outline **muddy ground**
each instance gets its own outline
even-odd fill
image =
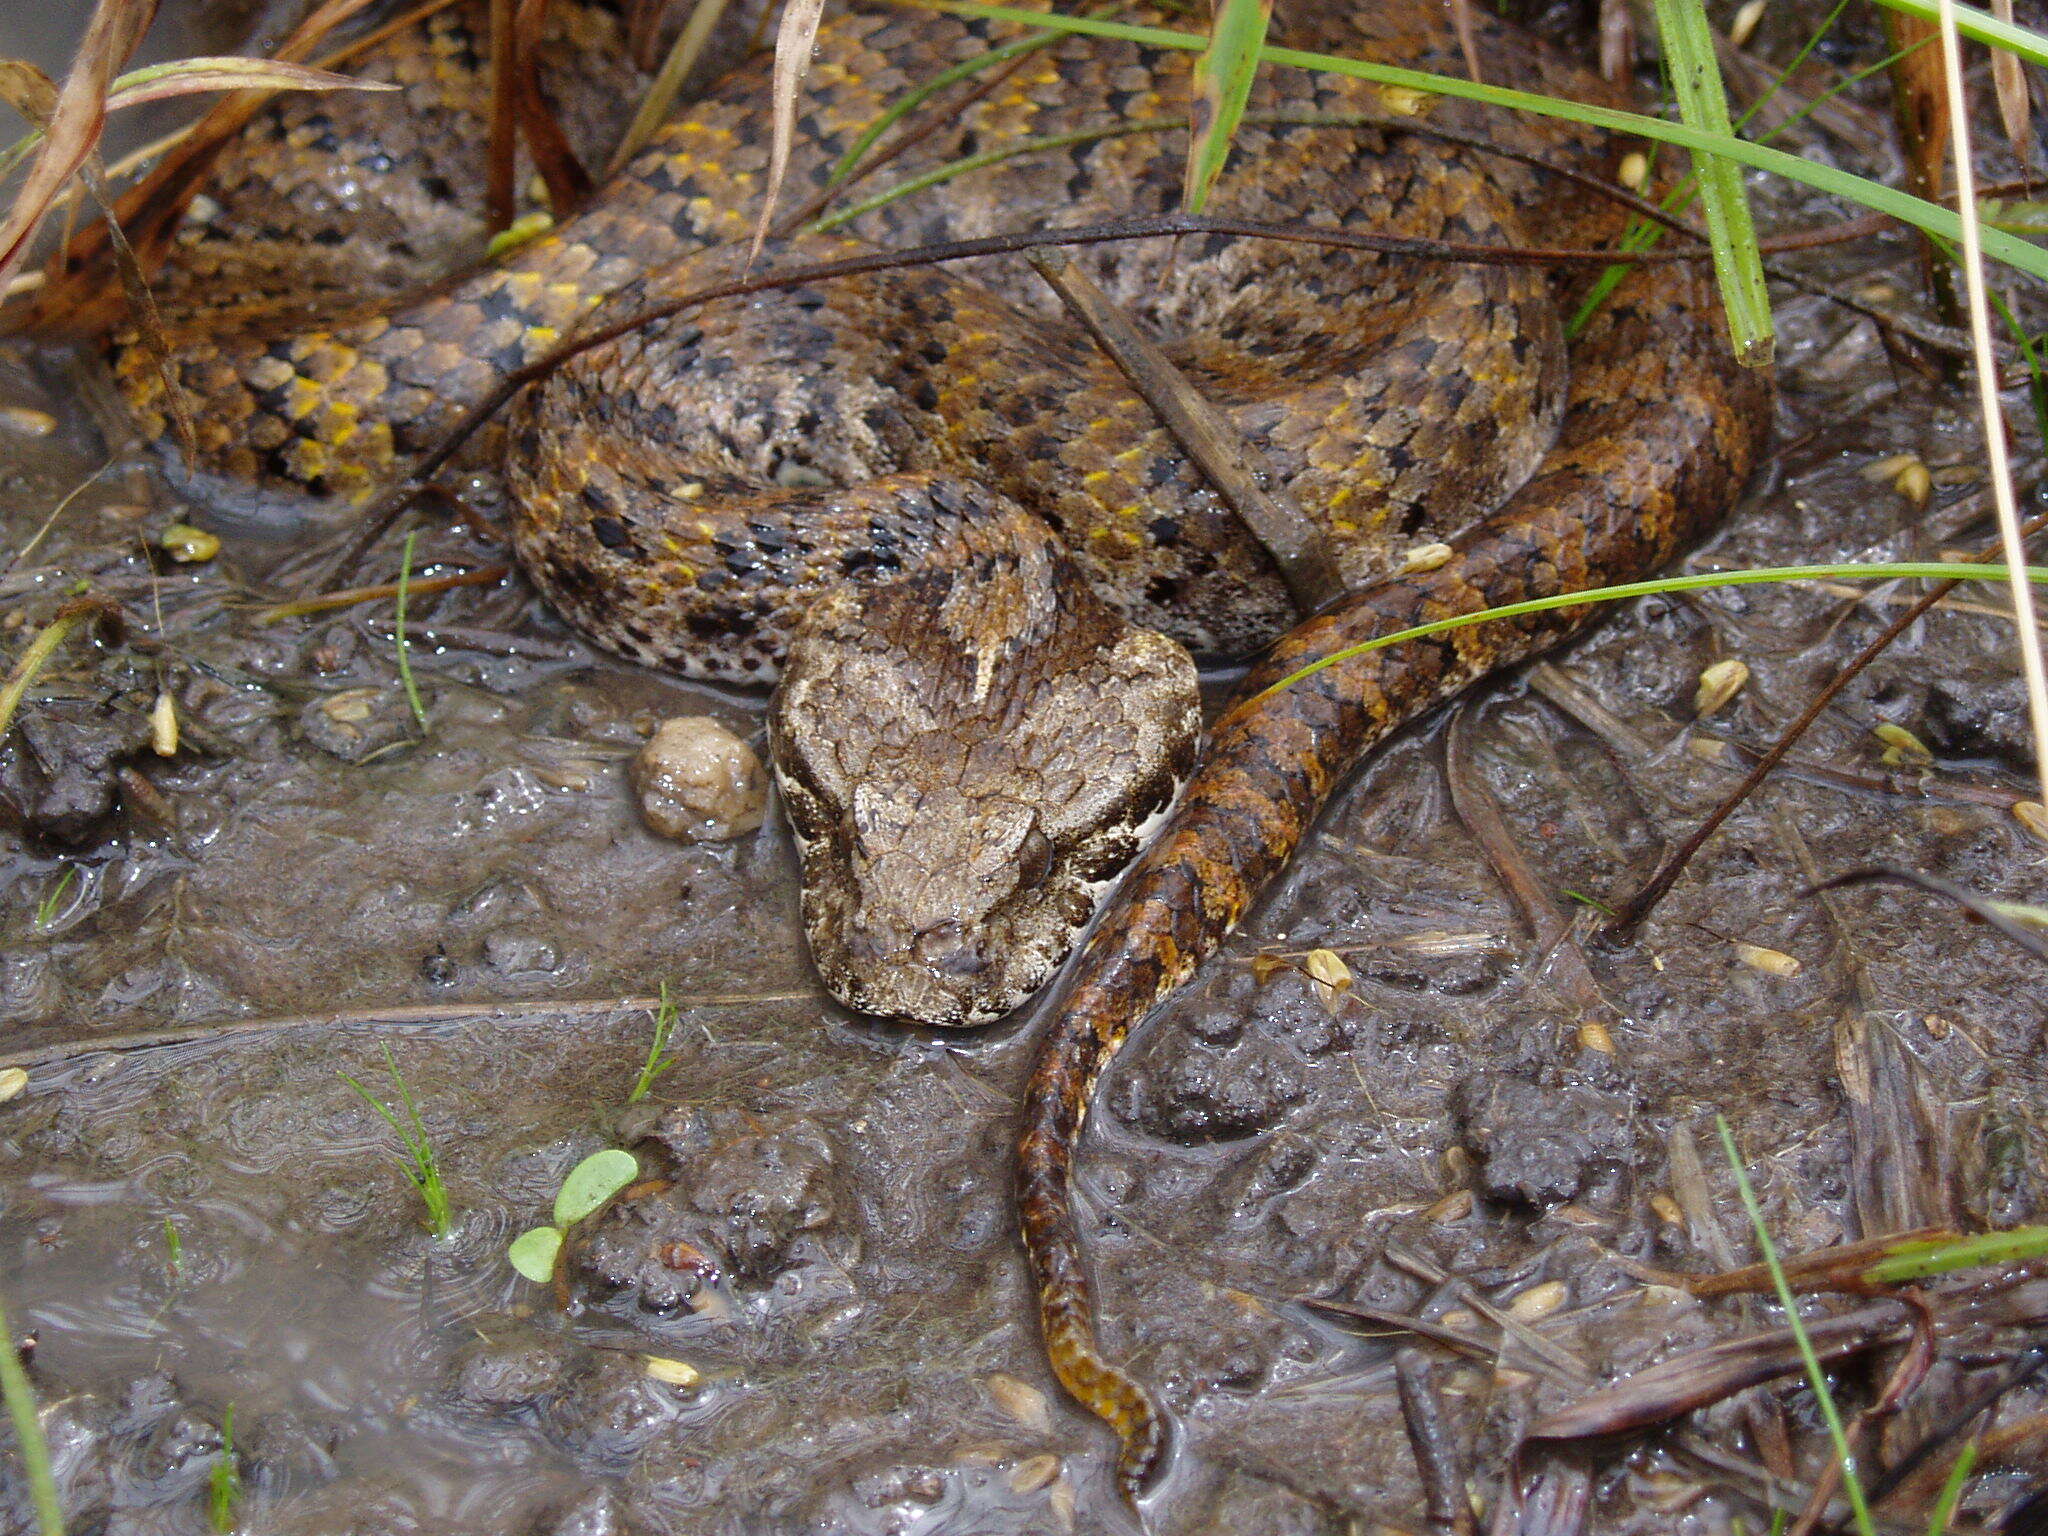
[[[136,457],[109,462],[79,360],[15,345],[0,364],[0,441],[0,550],[19,551],[63,497],[96,473],[0,584],[0,635],[10,660],[79,581],[122,604],[127,643],[65,648],[0,754],[0,1058],[30,1066],[27,1090],[0,1108],[0,1291],[32,1357],[72,1531],[201,1532],[231,1406],[241,1529],[284,1533],[975,1533],[1121,1530],[1103,1428],[1063,1399],[1043,1363],[1007,1202],[1011,1118],[1035,1038],[1030,1018],[953,1036],[876,1025],[826,1001],[804,959],[789,838],[779,821],[724,847],[657,840],[632,809],[625,764],[656,720],[706,712],[759,739],[760,702],[637,670],[587,648],[514,583],[421,600],[412,649],[431,729],[411,740],[385,603],[264,625],[271,573],[305,529],[259,526],[168,496]],[[1180,1466],[1149,1518],[1171,1536],[1421,1531],[1423,1503],[1384,1328],[1350,1332],[1298,1303],[1315,1296],[1445,1320],[1483,1347],[1421,1358],[1476,1493],[1489,1503],[1520,1427],[1575,1391],[1552,1355],[1601,1375],[1770,1320],[1764,1305],[1697,1301],[1655,1278],[1755,1257],[1713,1122],[1732,1123],[1777,1242],[1793,1253],[1904,1226],[2039,1221],[2048,1198],[2040,965],[1930,895],[1890,886],[1804,896],[1814,879],[1881,862],[1928,871],[2009,900],[2048,901],[2043,851],[2009,809],[2027,790],[2025,717],[2002,595],[1982,590],[1910,630],[1703,853],[1632,949],[1584,952],[1598,996],[1533,929],[1468,826],[1486,796],[1557,910],[1626,894],[1738,775],[1716,737],[1762,745],[1911,595],[1803,585],[1639,603],[1558,656],[1413,729],[1370,763],[1248,926],[1116,1063],[1078,1164],[1109,1349],[1160,1388],[1183,1429]],[[1691,568],[1930,556],[1988,533],[1965,394],[1889,359],[1870,325],[1816,299],[1783,295],[1778,450],[1736,517]],[[1589,1531],[1761,1531],[1759,1460],[1810,1478],[1822,1460],[1814,1399],[1789,1381],[1775,1398],[1713,1407],[1671,1439],[1523,1460],[1526,1480]],[[506,1243],[546,1216],[565,1171],[604,1146],[628,1146],[671,1187],[599,1222],[573,1250],[573,1310],[507,1267]],[[416,1099],[455,1207],[451,1235],[431,1238],[387,1127],[342,1077],[391,1099],[387,1047]],[[2011,1332],[1939,1365],[1886,1444],[1939,1424],[2025,1341]],[[1915,304],[1912,249],[1891,237],[1804,266],[1880,303]],[[1972,1482],[1963,1515],[1987,1523],[2037,1487],[2025,1441]],[[629,1107],[662,984],[677,1004],[673,1069]],[[1702,725],[1690,702],[1702,668],[1731,656],[1753,669],[1741,696]],[[495,552],[430,520],[416,556],[423,574],[484,565]],[[224,535],[211,563],[178,566],[143,547],[184,517]],[[1906,452],[1935,470],[1926,507],[1862,471]],[[170,759],[146,746],[157,693],[177,700],[184,740]],[[646,1262],[650,1237],[694,1244],[716,1276]],[[1314,947],[1345,957],[1353,984],[1330,993],[1299,968]],[[13,1460],[0,1464],[0,1532],[29,1528]],[[1887,721],[1932,747],[1933,764],[1885,764]],[[1535,1345],[1474,1315],[1517,1299]],[[1831,215],[1773,192],[1770,219],[1804,227]],[[2003,1397],[2000,1425],[2042,1411],[2024,1386]],[[692,1386],[651,1378],[647,1355],[687,1364]],[[1846,1372],[1853,1405],[1889,1361]],[[1801,146],[1855,164],[1843,142],[1814,133]],[[1890,1528],[1926,1528],[1909,1495]],[[396,575],[389,543],[364,575]]]

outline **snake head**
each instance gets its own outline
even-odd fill
[[[1166,810],[1192,763],[1200,721],[1196,669],[1179,644],[1128,623],[1095,597],[1064,555],[1038,540],[1022,551],[836,596],[813,614],[793,645],[770,716],[776,775],[802,856],[804,919],[814,959],[830,992],[857,1011],[944,1027],[996,1020],[1025,1002],[1058,968],[1090,918],[1097,900]]]

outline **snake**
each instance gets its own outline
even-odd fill
[[[1316,615],[1298,614],[1280,568],[1120,369],[1015,257],[848,272],[697,305],[679,302],[746,273],[1017,231],[1077,228],[1171,211],[1183,193],[1193,53],[1123,38],[1039,35],[837,195],[848,213],[751,246],[772,163],[768,64],[744,63],[671,119],[584,208],[543,236],[420,285],[417,264],[481,244],[483,229],[447,146],[478,136],[483,6],[464,2],[391,39],[353,67],[403,87],[405,114],[370,98],[289,99],[255,120],[179,233],[159,282],[169,357],[118,338],[113,369],[147,433],[168,437],[176,387],[197,430],[175,473],[364,502],[513,374],[585,331],[655,308],[661,317],[574,355],[520,395],[477,455],[501,482],[522,569],[564,618],[622,656],[705,679],[772,682],[771,755],[802,861],[805,929],[826,986],[854,1009],[941,1026],[976,1025],[1017,1010],[1079,946],[1029,1077],[1016,1153],[1018,1214],[1054,1376],[1119,1435],[1116,1484],[1136,1503],[1169,1461],[1170,1414],[1101,1347],[1070,1171],[1099,1078],[1131,1031],[1218,949],[1300,844],[1331,791],[1377,742],[1460,690],[1577,632],[1594,605],[1557,608],[1358,653],[1360,643],[1429,621],[1639,577],[1684,551],[1733,504],[1766,431],[1768,381],[1730,361],[1710,280],[1681,263],[1638,267],[1569,340],[1570,282],[1532,267],[1203,233],[1080,247],[1071,259],[1214,406],[1268,484],[1315,518],[1350,594]],[[1247,221],[1489,247],[1609,243],[1622,215],[1586,183],[1611,174],[1619,147],[1594,132],[1300,68],[1261,70],[1211,206]],[[837,168],[906,92],[1024,36],[1015,20],[857,0],[819,27],[779,196],[829,207]],[[1465,51],[1437,0],[1300,0],[1274,17],[1274,42],[1455,76]],[[1473,41],[1492,83],[1600,101],[1611,92],[1506,22],[1479,16]],[[1204,741],[1196,659],[1260,658]],[[555,47],[607,56],[608,12],[563,4]],[[551,85],[575,139],[589,99]],[[1172,27],[1175,14],[1133,3],[1118,19]]]

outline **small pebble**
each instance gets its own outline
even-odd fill
[[[756,752],[721,723],[707,717],[679,717],[664,721],[633,762],[632,777],[643,818],[655,833],[680,841],[718,841],[758,829],[764,819],[767,790],[766,776]]]
[[[48,412],[24,406],[0,406],[0,426],[17,435],[36,438],[47,437],[56,430],[57,419]]]
[[[1652,1210],[1661,1221],[1668,1225],[1677,1226],[1683,1225],[1685,1220],[1682,1209],[1674,1197],[1667,1193],[1659,1192],[1651,1196],[1649,1203]]]
[[[1028,1458],[1017,1465],[1010,1474],[1009,1481],[1012,1491],[1022,1496],[1034,1493],[1050,1485],[1061,1471],[1061,1458],[1051,1454],[1040,1454]]]
[[[1744,964],[1761,972],[1781,978],[1789,978],[1799,975],[1802,963],[1794,957],[1775,949],[1737,941],[1733,946],[1738,959]]]
[[[985,1379],[985,1386],[992,1400],[1007,1414],[1025,1427],[1043,1433],[1050,1433],[1051,1423],[1047,1400],[1043,1392],[1018,1378],[1005,1372],[993,1372]]]
[[[1738,48],[1744,46],[1754,33],[1765,12],[1767,0],[1747,0],[1736,12],[1729,29],[1729,41]]]
[[[1568,1287],[1562,1281],[1548,1280],[1538,1283],[1521,1292],[1511,1300],[1506,1309],[1509,1316],[1525,1323],[1543,1320],[1558,1312],[1570,1297]]]
[[[213,534],[186,523],[175,523],[166,527],[159,537],[159,544],[175,563],[202,563],[210,561],[218,555],[221,541]]]
[[[1751,674],[1747,663],[1735,658],[1727,658],[1709,665],[1700,673],[1694,701],[1695,716],[1703,718],[1716,712],[1732,700],[1746,684]]]
[[[1622,186],[1634,191],[1640,191],[1648,179],[1649,167],[1647,156],[1638,151],[1631,151],[1623,156],[1618,166],[1617,178]]]
[[[18,1067],[0,1068],[0,1103],[5,1103],[21,1095],[25,1090],[29,1080],[26,1070]]]

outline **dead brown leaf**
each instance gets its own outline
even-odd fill
[[[793,147],[800,89],[808,71],[825,0],[785,0],[776,40],[772,87],[772,130],[770,163],[764,196],[748,258],[749,265],[758,258],[768,236]]]
[[[106,98],[116,73],[130,57],[153,16],[156,0],[99,0],[70,68],[47,114],[44,141],[4,218],[0,218],[0,293],[25,260],[37,229],[57,197],[97,147],[106,115]]]

